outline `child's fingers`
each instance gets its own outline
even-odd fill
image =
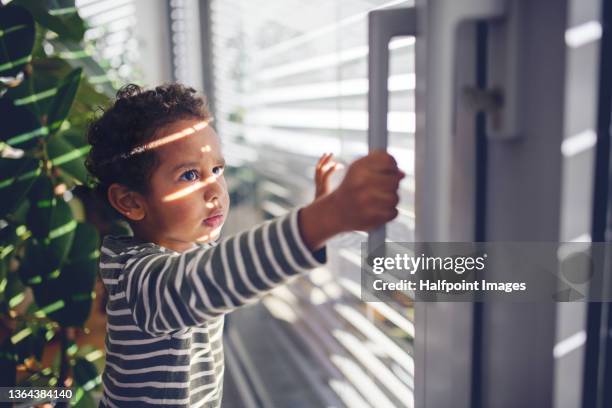
[[[333,155],[333,153],[324,153],[318,161],[316,167],[316,171],[320,171],[329,161]]]
[[[327,181],[332,174],[337,170],[342,169],[344,166],[340,163],[333,162],[328,164],[327,168],[324,169],[322,173],[322,177],[323,182],[327,182]]]
[[[330,153],[323,153],[318,160],[318,164],[320,164],[328,157]]]
[[[326,153],[321,156],[318,162],[316,168],[315,177],[315,181],[317,185],[326,185],[331,175],[337,170],[341,169],[345,167],[344,165],[333,160],[332,161],[333,153]]]
[[[317,167],[315,171],[315,179],[319,179],[323,174],[327,170],[330,163],[329,163],[333,154],[331,153],[326,153],[321,159],[317,165]]]
[[[328,154],[326,153],[324,154],[323,154],[317,163],[315,170],[315,177],[320,177],[322,173],[322,170],[325,165],[327,157]]]
[[[322,166],[321,171],[323,173],[331,172],[344,168],[344,165],[340,163],[333,161],[331,161]]]
[[[322,181],[323,183],[327,183],[330,177],[333,173],[334,171],[334,167],[332,167],[328,169],[322,174]]]
[[[317,173],[320,169],[323,163],[323,161],[327,153],[324,153],[318,160],[315,167],[315,170]]]

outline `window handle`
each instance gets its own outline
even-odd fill
[[[368,99],[368,141],[369,151],[376,149],[387,150],[388,142],[387,126],[388,104],[389,48],[389,43],[392,38],[398,36],[416,36],[416,11],[414,7],[383,10],[376,10],[369,12],[368,18],[369,30],[368,78],[369,82]],[[374,229],[368,233],[368,253],[385,244],[386,229],[384,225]]]

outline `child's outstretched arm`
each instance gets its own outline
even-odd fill
[[[111,299],[123,296],[138,328],[152,335],[158,335],[189,327],[196,326],[258,299],[270,290],[294,277],[326,262],[325,248],[314,252],[307,248],[300,234],[298,223],[299,210],[295,209],[284,216],[270,221],[226,239],[212,248],[200,247],[180,253],[160,250],[158,246],[149,243],[137,248],[120,251],[112,246],[112,241],[106,242],[102,251],[101,272],[104,279],[106,265],[117,267],[122,270],[118,276],[115,294],[111,293]]]
[[[271,289],[286,282],[292,277],[326,263],[325,242],[339,233],[352,230],[368,230],[392,219],[397,215],[396,206],[398,202],[397,189],[403,174],[398,170],[394,159],[386,153],[376,152],[354,162],[348,169],[344,180],[336,190],[300,209],[295,209],[286,215],[224,240],[213,248],[199,248],[181,253],[162,251],[153,244],[119,253],[109,247],[102,250],[101,271],[104,278],[104,265],[110,265],[121,270],[117,283],[114,299],[124,297],[135,321],[141,330],[154,335],[168,333],[179,329],[198,325],[260,298]]]

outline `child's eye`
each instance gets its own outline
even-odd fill
[[[223,175],[224,167],[225,166],[217,166],[213,168],[213,174],[217,176],[220,176],[222,173]]]
[[[180,176],[180,180],[189,181],[195,181],[198,177],[199,176],[197,171],[192,169],[185,172]]]

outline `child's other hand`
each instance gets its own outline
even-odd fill
[[[327,195],[331,191],[330,182],[330,177],[335,171],[344,167],[343,165],[332,160],[333,153],[325,153],[319,159],[315,168],[315,185],[316,183],[315,199]]]

